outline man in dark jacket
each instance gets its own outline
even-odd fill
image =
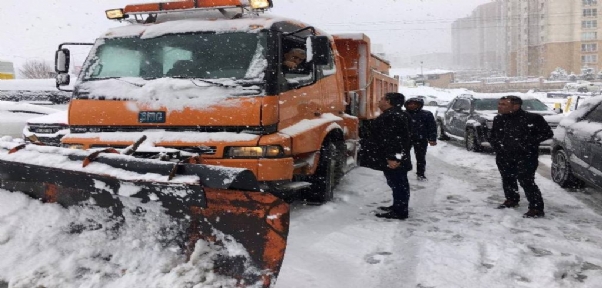
[[[415,155],[417,168],[416,172],[418,180],[423,181],[428,180],[425,176],[426,160],[426,154],[428,145],[434,146],[437,145],[436,139],[437,137],[436,123],[433,114],[429,111],[423,110],[424,100],[420,98],[411,98],[406,101],[404,105],[408,114],[411,116],[411,120],[410,124],[412,133],[411,140]]]
[[[379,108],[383,113],[373,120],[369,128],[367,139],[362,139],[362,149],[360,165],[366,167],[381,171],[383,171],[388,184],[391,188],[393,193],[393,205],[386,207],[378,207],[385,212],[376,214],[376,216],[381,218],[396,219],[404,219],[408,218],[408,209],[410,194],[410,189],[407,174],[412,168],[410,157],[410,152],[411,146],[410,141],[409,116],[402,109],[404,98],[403,94],[399,93],[386,93],[384,97],[379,101]]]
[[[498,111],[499,115],[494,118],[493,125],[491,132],[490,142],[496,152],[496,162],[501,175],[506,201],[497,207],[501,209],[518,207],[520,198],[518,191],[517,179],[525,193],[529,203],[528,212],[522,217],[531,218],[545,217],[544,204],[541,193],[534,180],[536,170],[538,165],[539,147],[541,142],[553,137],[553,133],[549,125],[541,115],[527,112],[521,109],[522,99],[517,96],[503,96],[498,103]]]

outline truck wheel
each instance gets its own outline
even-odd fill
[[[438,106],[438,103],[435,101],[431,101],[427,103],[427,106]]]
[[[551,176],[554,182],[555,182],[564,188],[570,187],[573,188],[578,188],[583,186],[583,182],[576,178],[573,174],[570,164],[568,160],[568,156],[564,150],[558,150],[552,155]]]
[[[320,204],[325,203],[333,199],[334,194],[333,191],[336,184],[337,168],[338,156],[337,146],[333,143],[329,142],[322,145],[320,153],[319,163],[315,173],[311,178],[312,185],[305,200],[309,202],[320,203]]]
[[[467,130],[465,134],[465,144],[467,151],[481,152],[484,149],[478,141],[476,133],[474,129],[467,129]]]
[[[449,136],[447,136],[445,131],[444,130],[443,123],[442,125],[441,121],[437,121],[437,138],[440,140],[449,140]]]

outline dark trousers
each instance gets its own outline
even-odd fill
[[[496,163],[501,174],[504,193],[507,200],[518,202],[521,199],[519,198],[517,180],[525,192],[526,197],[529,203],[529,209],[544,210],[544,204],[541,193],[534,180],[536,170],[538,166],[538,154],[518,155],[510,155],[498,154],[496,157]]]
[[[407,176],[407,171],[401,168],[395,169],[387,169],[383,171],[387,181],[387,184],[391,187],[393,196],[393,211],[397,214],[406,217],[408,216],[408,211],[410,195],[410,188]]]
[[[412,140],[412,147],[413,147],[416,159],[416,163],[417,167],[416,174],[419,176],[424,176],[426,167],[426,156],[428,145],[428,140],[426,139],[418,139],[416,140]]]

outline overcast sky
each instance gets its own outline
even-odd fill
[[[331,33],[344,33],[364,32],[372,38],[374,44],[380,44],[383,52],[401,55],[411,55],[451,51],[451,24],[455,19],[468,16],[475,7],[492,0],[323,0],[274,0],[274,8],[271,13],[301,20]],[[53,63],[54,51],[61,42],[91,42],[106,29],[123,24],[105,19],[104,11],[111,8],[120,8],[131,3],[154,2],[145,0],[1,0],[0,15],[0,59],[14,62],[17,67],[29,59],[42,59]]]

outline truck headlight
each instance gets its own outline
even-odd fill
[[[64,148],[73,149],[80,149],[80,150],[84,148],[84,145],[82,144],[64,144],[60,145]]]
[[[274,145],[268,146],[261,146],[239,147],[226,147],[226,151],[225,156],[232,158],[271,158],[280,157],[284,155],[282,147]]]

